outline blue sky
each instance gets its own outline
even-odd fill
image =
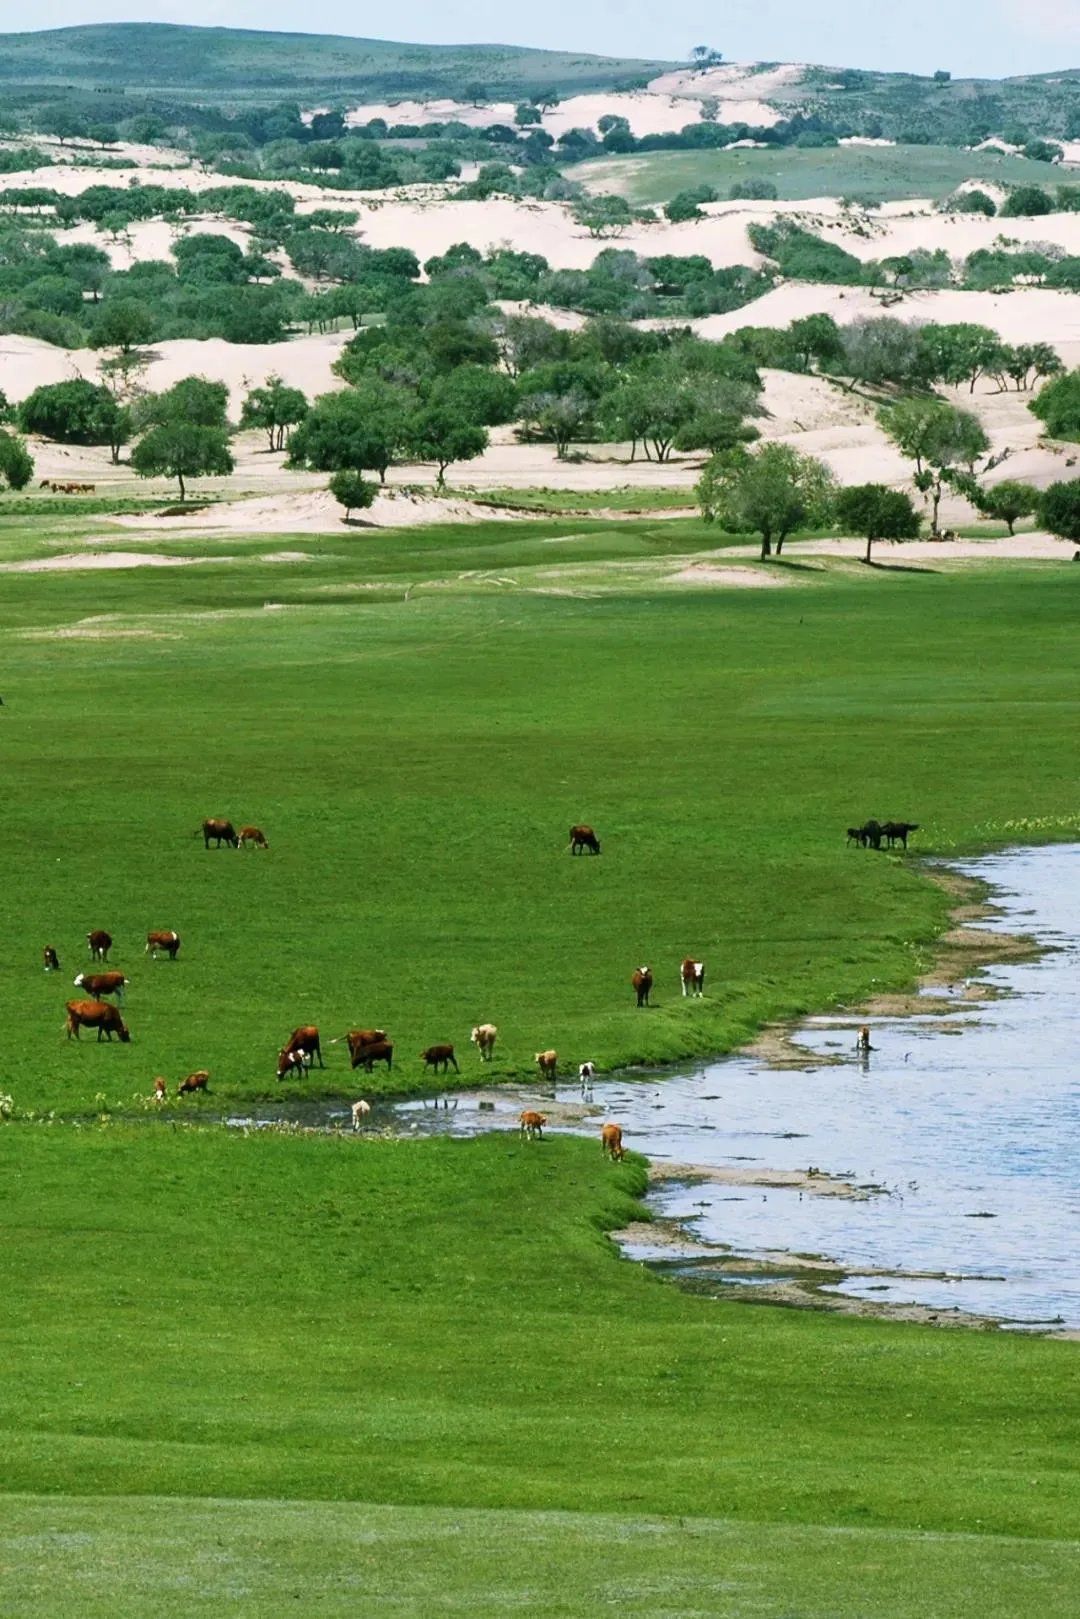
[[[924,72],[947,67],[958,76],[996,76],[1080,67],[1080,0],[900,0],[890,6],[874,0],[679,0],[552,0],[531,8],[508,6],[504,0],[399,0],[391,7],[358,5],[355,0],[310,0],[302,7],[289,0],[37,0],[32,26],[44,28],[94,21],[141,20],[361,35],[427,42],[501,42],[629,56],[678,58],[694,44],[710,44],[731,60],[808,61]],[[1,26],[18,27],[14,15]]]

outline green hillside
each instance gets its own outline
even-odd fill
[[[337,36],[124,22],[0,35],[0,87],[64,85],[122,91],[156,92],[173,97],[241,97],[251,100],[346,93],[433,97],[461,94],[467,85],[480,80],[490,92],[517,97],[552,86],[564,93],[604,89],[652,77],[675,64],[494,45],[428,46]]]

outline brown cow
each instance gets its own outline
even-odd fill
[[[367,1048],[374,1046],[385,1044],[387,1040],[386,1031],[374,1029],[348,1031],[345,1037],[349,1050],[353,1070],[366,1060],[364,1054]]]
[[[534,1110],[524,1110],[519,1117],[519,1127],[521,1135],[527,1139],[542,1138],[543,1129],[547,1122],[546,1116]]]
[[[872,1049],[870,1035],[870,1030],[868,1026],[862,1026],[858,1031],[856,1043],[856,1050],[861,1055],[868,1054]]]
[[[702,997],[705,972],[704,963],[687,957],[681,964],[681,980],[683,996]]]
[[[535,1054],[535,1061],[542,1075],[547,1078],[554,1079],[556,1075],[558,1056],[557,1050],[549,1049],[549,1050]]]
[[[55,947],[51,946],[47,946],[43,948],[43,965],[46,972],[56,970],[60,970],[60,965]]]
[[[368,1073],[372,1073],[374,1062],[385,1061],[388,1071],[392,1071],[393,1043],[382,1039],[357,1049],[352,1058],[352,1069],[363,1066]]]
[[[209,1071],[201,1070],[190,1074],[178,1084],[177,1095],[192,1093],[198,1091],[206,1092],[208,1088]]]
[[[92,960],[107,961],[109,951],[113,943],[113,939],[107,931],[98,929],[88,932],[87,941]]]
[[[66,1025],[68,1039],[78,1038],[81,1027],[96,1028],[99,1044],[104,1036],[111,1042],[113,1032],[117,1033],[121,1043],[129,1043],[130,1035],[118,1009],[110,1003],[95,1001],[70,1001],[66,1003],[67,1019]]]
[[[159,1076],[154,1079],[154,1093],[155,1101],[159,1103],[164,1102],[167,1098],[167,1082],[164,1077]]]
[[[173,930],[152,931],[147,934],[146,945],[144,953],[150,953],[152,959],[156,959],[159,951],[167,954],[170,960],[175,960],[180,947],[181,942],[179,934]]]
[[[222,841],[234,847],[238,847],[238,836],[232,824],[228,819],[220,818],[207,818],[202,824],[201,828],[193,835],[198,836],[200,831],[204,839],[204,848],[208,849],[212,838],[215,842],[215,847],[220,848]]]
[[[584,824],[572,826],[569,833],[570,849],[571,854],[578,854],[584,849],[595,855],[600,855],[601,851],[600,842],[591,826]]]
[[[307,1066],[311,1066],[313,1059],[317,1058],[320,1068],[324,1067],[321,1051],[319,1031],[316,1026],[302,1026],[295,1029],[289,1037],[284,1048],[287,1053],[303,1048],[307,1059]]]
[[[96,974],[78,974],[73,981],[74,986],[81,988],[94,999],[98,1000],[106,996],[116,995],[117,999],[122,1002],[124,989],[130,981],[121,971],[113,970],[108,972]]]
[[[447,1043],[431,1045],[420,1054],[426,1068],[433,1066],[435,1073],[448,1071],[448,1065],[452,1064],[456,1073],[460,1072],[455,1055],[454,1045]]]
[[[250,843],[254,848],[269,849],[268,841],[260,828],[253,826],[245,826],[240,829],[237,842],[238,849],[242,849]]]
[[[636,995],[638,1008],[649,1006],[649,998],[653,982],[652,970],[647,966],[642,966],[633,973],[631,982]]]
[[[617,1123],[610,1122],[604,1124],[601,1131],[602,1149],[603,1153],[611,1157],[613,1161],[620,1161],[624,1156],[623,1135],[621,1127]]]

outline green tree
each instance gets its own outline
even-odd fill
[[[345,509],[345,520],[348,521],[352,511],[368,509],[373,503],[378,491],[378,486],[363,478],[360,473],[350,470],[341,470],[334,473],[329,480],[329,490],[334,497]]]
[[[1000,210],[1002,217],[1036,217],[1051,214],[1054,210],[1054,201],[1050,194],[1041,187],[1033,185],[1022,185],[1011,190]]]
[[[434,462],[438,467],[437,488],[445,488],[446,467],[456,462],[470,460],[482,454],[488,447],[488,434],[483,427],[462,419],[458,411],[447,405],[431,404],[420,410],[408,426],[408,441],[411,454],[418,460]]]
[[[181,379],[170,388],[158,394],[148,396],[140,402],[138,412],[140,421],[154,425],[177,423],[227,432],[227,416],[229,393],[227,384],[221,381],[213,381],[202,376],[193,375]]]
[[[678,192],[664,207],[663,211],[668,220],[674,223],[699,220],[705,217],[701,205],[717,201],[717,194],[714,188],[708,185],[701,185]]]
[[[525,101],[517,105],[515,112],[515,124],[520,128],[540,125],[542,119],[542,115],[538,107]]]
[[[300,389],[288,387],[279,375],[270,375],[262,387],[253,389],[245,398],[241,411],[240,428],[261,429],[267,433],[270,451],[285,449],[290,429],[302,422],[307,414],[309,405],[306,397]]]
[[[902,401],[878,411],[878,423],[904,456],[916,463],[915,486],[930,501],[932,535],[938,536],[940,503],[947,485],[955,485],[962,475],[973,475],[979,457],[990,449],[989,441],[978,417],[938,399],[927,398]]]
[[[840,365],[851,379],[851,385],[909,384],[919,379],[923,352],[918,329],[892,317],[859,317],[841,330],[843,355]]]
[[[927,359],[926,373],[929,379],[937,379],[955,387],[967,382],[972,393],[980,376],[985,372],[994,372],[1003,355],[1003,344],[997,333],[989,327],[971,323],[940,324],[931,322],[918,329],[918,335]]]
[[[34,462],[22,439],[6,430],[0,429],[0,482],[14,491],[22,490],[29,484],[34,472]]]
[[[800,356],[805,370],[810,371],[814,363],[826,367],[839,363],[843,359],[844,349],[841,331],[834,318],[826,313],[816,313],[793,321],[787,330],[787,335]]]
[[[134,447],[131,457],[131,465],[138,476],[146,478],[160,476],[178,479],[181,500],[186,499],[186,480],[210,476],[227,476],[235,469],[226,433],[222,428],[202,426],[178,419],[152,425]]]
[[[1057,376],[1047,383],[1029,405],[1030,411],[1043,422],[1046,435],[1056,439],[1080,439],[1080,370],[1074,370]]]
[[[989,194],[977,187],[951,195],[941,206],[946,213],[977,214],[987,217],[995,217],[997,213],[997,204]]]
[[[626,198],[613,194],[599,194],[583,198],[573,206],[573,217],[576,223],[588,230],[589,234],[595,238],[619,234],[633,222],[633,213]]]
[[[968,493],[968,497],[979,512],[984,516],[1007,524],[1010,536],[1014,534],[1016,521],[1035,514],[1039,507],[1040,493],[1035,487],[1020,480],[1005,480],[989,488],[982,488],[976,484]]]
[[[873,542],[884,540],[899,542],[916,539],[920,532],[921,520],[909,496],[881,484],[871,483],[842,489],[836,497],[834,510],[837,522],[850,531],[866,538],[865,563],[870,563]]]
[[[120,298],[106,300],[100,307],[90,332],[90,344],[96,348],[114,348],[127,355],[153,339],[157,324],[152,310],[145,304],[133,299]]]
[[[97,445],[110,443],[111,418],[118,408],[108,389],[82,379],[72,379],[65,382],[43,385],[34,390],[19,406],[18,419],[21,430],[62,443],[85,445]]]
[[[784,444],[769,444],[752,451],[740,448],[718,454],[709,461],[696,488],[705,521],[716,521],[728,532],[761,534],[761,559],[775,555],[780,557],[786,537],[802,528],[824,524],[828,520],[835,486],[832,474],[823,463]]]
[[[288,465],[323,471],[377,472],[381,481],[408,441],[409,424],[416,410],[416,396],[410,390],[371,375],[364,375],[355,386],[319,397],[290,438]]]
[[[1040,499],[1038,509],[1038,520],[1044,529],[1056,536],[1076,543],[1080,541],[1080,479],[1055,483],[1046,489]]]

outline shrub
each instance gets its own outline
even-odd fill
[[[1047,531],[1060,538],[1080,543],[1080,480],[1054,483],[1043,493],[1038,506],[1038,520]]]
[[[975,188],[956,193],[944,202],[942,210],[949,213],[968,214],[979,214],[993,218],[997,213],[997,206],[993,198],[980,189]]]
[[[1012,189],[1001,209],[1002,217],[1035,217],[1051,214],[1054,210],[1054,200],[1048,192],[1039,186],[1027,185]]]
[[[711,186],[703,185],[681,191],[666,204],[663,211],[668,220],[672,222],[684,222],[703,218],[701,204],[717,201],[717,193]]]
[[[341,470],[333,474],[329,481],[329,491],[345,509],[346,522],[352,511],[367,509],[373,504],[377,492],[378,486],[362,477],[360,473],[350,470]]]
[[[729,189],[729,200],[756,200],[769,201],[778,199],[778,190],[773,182],[756,178],[752,178],[736,182]]]

